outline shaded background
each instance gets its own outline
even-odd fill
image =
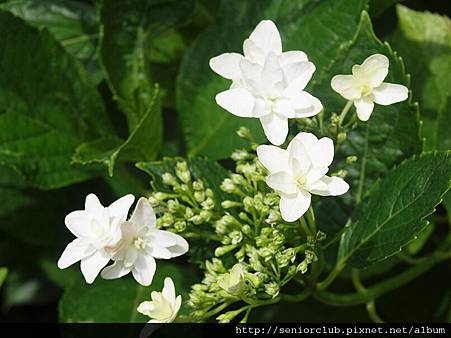
[[[16,229],[17,233],[27,233],[27,240],[23,241],[24,236],[14,236],[0,229],[0,266],[9,266],[9,272],[0,294],[0,321],[22,321],[53,322],[58,321],[58,302],[62,294],[62,290],[67,280],[79,278],[79,266],[66,270],[63,280],[57,272],[56,261],[61,252],[61,242],[68,243],[72,237],[63,224],[64,216],[76,206],[80,205],[80,199],[88,190],[97,192],[106,201],[113,201],[116,196],[130,192],[139,194],[141,187],[148,185],[148,179],[125,165],[121,165],[117,169],[121,174],[112,179],[101,178],[53,191],[28,191],[37,203],[26,209],[26,213],[20,210],[12,215],[0,215],[0,224],[5,224]],[[426,274],[404,287],[378,299],[378,308],[380,316],[389,322],[450,321],[451,299],[451,270],[448,261],[436,267]],[[365,308],[361,306],[340,308],[324,306],[311,298],[302,303],[282,303],[257,309],[252,313],[250,321],[281,321],[294,322],[302,320],[307,322],[342,321],[348,322],[369,321]],[[382,40],[390,40],[394,49],[399,50],[393,35],[397,26],[396,11],[393,0],[373,0],[370,4],[370,13],[377,36]],[[187,45],[210,24],[217,20],[218,0],[197,0],[194,14],[187,24],[181,28]],[[164,143],[162,155],[177,155],[185,152],[175,111],[167,104],[164,113]],[[450,16],[451,1],[437,1],[405,0],[399,2],[408,7],[420,11],[424,10]],[[110,98],[111,94],[104,80],[99,79],[98,88],[103,95],[109,114],[118,130],[126,136],[125,122],[116,105]],[[180,57],[162,71],[162,79],[167,78],[172,80],[176,76]],[[384,264],[388,275],[396,272],[405,263],[399,263],[398,258],[394,258]],[[445,210],[440,208],[434,216],[434,223],[447,223]],[[337,283],[336,290],[351,291],[345,288],[350,283]],[[78,1],[90,6],[95,6],[95,1]],[[431,245],[440,238],[440,230],[431,241]],[[2,203],[8,203],[9,196],[2,196]],[[29,226],[32,221],[43,225],[38,227]],[[165,100],[174,100],[170,91]],[[427,117],[434,119],[433,112]],[[86,58],[88,64],[90,59],[88,54]]]

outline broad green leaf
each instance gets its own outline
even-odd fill
[[[104,197],[108,192],[105,186],[96,181],[91,180],[87,182],[51,191],[41,191],[28,187],[24,179],[13,170],[6,167],[0,166],[0,194],[3,198],[0,207],[0,230],[25,243],[47,248],[56,251],[63,250],[65,244],[71,240],[71,235],[64,225],[64,218],[69,212],[82,207],[84,197],[90,192],[102,192]]]
[[[376,17],[380,16],[382,14],[397,3],[407,0],[370,0],[369,5],[369,13],[373,18]]]
[[[126,140],[123,140],[116,136],[108,136],[89,142],[84,143],[77,147],[76,152],[73,157],[73,163],[84,164],[100,163],[106,165],[110,176],[112,176],[116,161],[122,160],[135,162],[141,160],[152,160],[158,152],[161,140],[161,96],[158,87],[155,87],[151,100],[147,103],[148,105],[146,112],[141,116],[139,121],[133,125]]]
[[[165,262],[161,260],[157,262],[157,269],[152,284],[148,287],[144,287],[139,284],[130,276],[123,277],[115,280],[103,280],[99,276],[93,284],[89,285],[80,277],[73,281],[72,285],[68,287],[60,301],[59,308],[59,320],[62,322],[86,322],[119,323],[144,323],[150,319],[137,312],[137,308],[140,303],[147,300],[151,300],[150,296],[152,291],[161,291],[163,286],[163,282],[166,277],[171,277],[174,282],[177,295],[181,294],[183,303],[181,313],[186,312],[186,303],[190,286],[197,281],[193,273],[189,268]]]
[[[133,129],[147,109],[153,95],[153,83],[156,82],[150,62],[150,57],[155,55],[150,52],[153,48],[154,39],[175,26],[184,22],[192,8],[193,4],[192,0],[173,1],[169,0],[137,0],[125,1],[105,0],[101,6],[100,17],[103,32],[100,45],[100,54],[102,63],[105,68],[111,89],[127,118],[129,129]],[[155,134],[154,141],[161,142]],[[156,126],[155,131],[162,127]]]
[[[259,120],[236,117],[219,107],[214,100],[216,94],[227,89],[231,82],[224,80],[209,68],[209,59],[224,52],[242,52],[242,44],[261,19],[274,19],[281,34],[284,50],[304,50],[317,68],[317,78],[338,54],[341,45],[352,39],[358,26],[361,11],[365,8],[366,0],[328,0],[318,1],[310,0],[296,1],[288,0],[272,1],[250,0],[228,0],[222,2],[219,20],[195,41],[185,55],[177,82],[177,106],[181,116],[181,121],[189,155],[206,155],[214,159],[228,157],[233,150],[246,146],[245,142],[235,135],[235,131],[241,126],[249,127],[259,143],[266,141]]]
[[[319,221],[320,227],[327,231],[335,232],[343,227],[354,205],[362,199],[375,181],[386,174],[393,167],[405,159],[421,152],[420,126],[418,108],[410,99],[388,106],[376,105],[370,119],[366,122],[359,121],[356,127],[348,130],[346,141],[342,144],[337,152],[334,162],[334,169],[343,169],[347,171],[347,175],[345,179],[351,187],[348,193],[340,197],[320,199]],[[340,113],[346,103],[345,99],[331,89],[330,81],[333,76],[339,74],[351,74],[351,69],[354,64],[361,64],[368,56],[378,53],[383,54],[389,58],[390,64],[389,73],[384,81],[409,86],[409,82],[402,61],[388,44],[383,44],[374,34],[369,16],[365,11],[361,18],[361,23],[354,39],[351,43],[343,47],[339,56],[330,67],[329,71],[322,76],[314,90],[315,94],[320,97],[327,113],[334,112]],[[357,156],[358,160],[352,164],[347,164],[345,160],[347,156]],[[356,113],[352,107],[348,119]],[[330,210],[334,210],[333,216],[329,217]]]
[[[46,28],[61,44],[67,51],[79,59],[90,73],[94,76],[96,83],[100,82],[102,77],[97,60],[96,54],[96,50],[98,39],[98,24],[94,6],[89,4],[71,0],[61,0],[57,1],[49,0],[10,0],[0,5],[1,9],[8,11],[17,16],[23,19],[28,23],[39,28]]]
[[[0,12],[0,42],[1,48],[0,69],[0,151],[0,164],[14,168],[24,177],[26,182],[35,187],[46,189],[60,187],[84,180],[92,176],[88,171],[79,169],[70,164],[72,153],[77,145],[84,141],[98,137],[109,132],[110,128],[100,97],[80,64],[60,46],[48,32],[27,25],[20,19],[7,12]]]
[[[0,287],[2,286],[6,278],[8,273],[8,269],[5,267],[0,267]]]
[[[232,195],[224,192],[220,189],[220,185],[225,178],[229,176],[228,171],[223,167],[214,161],[200,157],[192,157],[187,160],[179,158],[167,158],[162,161],[154,162],[145,162],[137,163],[137,167],[150,175],[152,179],[151,184],[155,191],[170,191],[166,185],[164,185],[161,178],[163,174],[168,172],[175,175],[175,169],[177,161],[186,161],[194,179],[201,179],[208,188],[212,189],[217,201],[221,202],[228,199],[233,199]],[[221,210],[221,205],[216,206]]]
[[[397,13],[399,21],[397,30],[390,38],[390,42],[403,58],[412,77],[412,89],[415,96],[419,101],[421,109],[423,124],[423,135],[426,139],[426,149],[451,149],[451,134],[449,130],[449,122],[451,118],[451,79],[449,75],[451,71],[451,20],[446,16],[424,12],[415,11],[404,6],[397,5]]]
[[[355,267],[363,267],[383,260],[395,254],[412,241],[429,224],[424,218],[432,213],[450,187],[451,177],[451,152],[436,152],[434,153],[425,153],[407,160],[388,173],[386,177],[375,184],[367,198],[356,208],[346,229],[341,239],[338,255],[338,266],[347,263]]]

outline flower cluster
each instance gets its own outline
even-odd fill
[[[86,197],[85,209],[72,212],[66,216],[65,221],[67,227],[77,238],[68,244],[58,262],[58,267],[63,269],[81,260],[81,269],[87,283],[92,283],[103,268],[102,277],[106,279],[119,278],[131,272],[138,283],[146,286],[151,284],[156,268],[155,259],[168,259],[182,255],[188,251],[188,244],[184,238],[171,232],[156,229],[156,215],[146,198],[140,198],[131,217],[126,221],[129,209],[134,201],[134,196],[126,195],[107,207],[103,206],[95,194],[90,194]],[[112,265],[105,267],[110,260],[114,261]]]
[[[285,223],[280,215],[277,194],[266,187],[265,182],[266,170],[254,155],[244,150],[239,150],[231,155],[236,161],[236,171],[223,181],[221,189],[238,198],[223,201],[222,206],[228,211],[214,224],[216,232],[221,239],[221,245],[216,248],[215,257],[205,263],[205,276],[201,283],[193,285],[188,304],[193,308],[192,316],[197,320],[204,320],[220,312],[233,303],[244,302],[246,305],[237,310],[231,310],[220,315],[217,319],[221,322],[228,322],[243,311],[275,299],[279,294],[281,288],[286,284],[299,272],[303,274],[307,272],[309,266],[316,258],[315,248],[320,237],[302,230],[299,226]]]

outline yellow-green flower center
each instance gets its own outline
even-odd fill
[[[133,241],[133,245],[138,249],[143,249],[147,246],[147,242],[140,237],[135,237]]]

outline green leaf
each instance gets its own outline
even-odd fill
[[[8,273],[8,269],[5,267],[0,267],[0,287],[1,287],[6,279]]]
[[[216,94],[227,89],[231,82],[224,80],[209,68],[209,59],[224,52],[242,52],[242,44],[261,19],[274,19],[282,36],[284,50],[304,50],[317,68],[316,79],[337,55],[342,44],[352,39],[358,26],[361,11],[365,8],[366,0],[326,0],[320,1],[310,0],[296,1],[286,0],[272,1],[250,0],[230,0],[223,1],[219,20],[197,39],[186,53],[182,63],[176,89],[178,108],[189,154],[194,155],[203,154],[215,159],[227,157],[234,150],[248,145],[234,134],[240,126],[250,127],[258,143],[266,141],[259,120],[236,117],[219,107],[214,100]]]
[[[126,141],[116,136],[108,136],[89,142],[84,143],[78,146],[72,160],[76,163],[85,165],[95,163],[105,164],[111,177],[113,174],[115,163],[120,160],[130,161],[135,162],[141,160],[152,160],[158,152],[161,144],[162,129],[161,122],[161,96],[158,87],[155,87],[152,99],[148,103],[147,111],[141,116],[139,121],[132,128]]]
[[[137,163],[137,167],[150,175],[152,179],[151,183],[154,190],[156,191],[169,192],[169,188],[162,183],[162,175],[168,172],[175,175],[175,171],[176,163],[180,161],[186,161],[194,179],[201,179],[207,187],[213,191],[216,201],[223,202],[221,201],[233,199],[232,195],[224,192],[220,189],[220,185],[225,178],[229,176],[229,172],[222,166],[216,162],[203,157],[192,157],[188,159],[176,158],[166,158],[162,161],[152,162],[145,162]],[[220,205],[216,206],[221,210],[222,210]]]
[[[0,5],[1,9],[8,11],[24,20],[28,23],[38,28],[46,28],[61,44],[66,50],[80,60],[88,71],[92,73],[96,83],[100,82],[102,75],[97,61],[96,50],[98,39],[98,24],[94,6],[92,5],[71,0],[61,0],[57,1],[49,0],[10,0]]]
[[[409,70],[412,74],[412,89],[415,96],[420,102],[423,124],[423,135],[426,139],[426,149],[451,149],[451,135],[449,131],[449,121],[451,117],[451,79],[449,75],[451,71],[451,20],[446,16],[424,12],[418,12],[398,4],[397,11],[399,22],[396,32],[390,37],[390,42],[403,57]]]
[[[93,173],[73,167],[70,163],[72,154],[76,146],[83,141],[95,138],[108,132],[110,128],[100,97],[80,64],[60,46],[48,32],[27,25],[20,19],[7,12],[0,12],[0,43],[1,47],[0,69],[1,75],[0,80],[0,164],[14,168],[24,177],[26,182],[35,187],[46,189],[62,187],[91,177]],[[31,49],[33,57],[28,57]]]
[[[342,266],[347,263],[355,267],[363,267],[383,260],[395,254],[412,241],[429,224],[424,218],[432,213],[450,187],[451,175],[451,152],[437,152],[435,153],[425,153],[407,160],[394,169],[382,180],[376,183],[367,197],[354,211],[346,230],[342,236],[338,254],[338,265]]]
[[[319,220],[320,227],[326,230],[334,232],[343,227],[354,205],[360,201],[376,180],[385,175],[393,167],[405,159],[421,152],[422,144],[420,137],[420,127],[418,107],[410,98],[406,101],[388,106],[376,105],[370,119],[366,122],[359,121],[356,127],[351,129],[347,133],[347,139],[340,147],[334,161],[334,169],[342,169],[347,171],[346,181],[352,186],[348,193],[340,197],[321,199],[320,203]],[[322,76],[314,90],[314,94],[322,99],[326,112],[340,112],[346,104],[345,100],[331,89],[330,82],[331,77],[338,74],[350,74],[353,65],[362,63],[368,56],[378,53],[383,54],[389,58],[390,63],[389,74],[384,81],[409,86],[409,80],[402,61],[387,43],[383,44],[374,34],[369,16],[365,11],[361,18],[361,22],[353,41],[341,49],[340,56],[331,64],[327,75]],[[347,156],[357,156],[358,161],[350,165],[346,161]],[[334,214],[329,220],[330,210],[334,210]],[[350,115],[355,114],[355,109],[351,107]]]
[[[157,269],[152,284],[148,287],[144,287],[137,283],[130,275],[116,280],[104,280],[99,277],[92,285],[88,285],[81,277],[73,281],[72,285],[68,287],[60,301],[59,308],[59,320],[62,322],[85,322],[118,323],[144,323],[150,319],[138,313],[136,309],[141,302],[151,299],[150,295],[152,291],[157,291],[161,292],[163,286],[163,282],[166,277],[171,277],[174,282],[177,295],[181,294],[183,303],[181,313],[186,312],[186,303],[190,287],[196,280],[191,270],[185,267],[164,262],[158,260]]]
[[[103,33],[100,45],[100,52],[101,60],[105,68],[111,89],[126,116],[130,131],[135,126],[146,111],[153,94],[153,85],[155,81],[150,64],[150,56],[155,54],[149,53],[153,48],[154,39],[171,28],[184,22],[192,8],[193,4],[191,0],[174,1],[170,0],[139,0],[125,1],[105,0],[100,11],[102,29]]]

